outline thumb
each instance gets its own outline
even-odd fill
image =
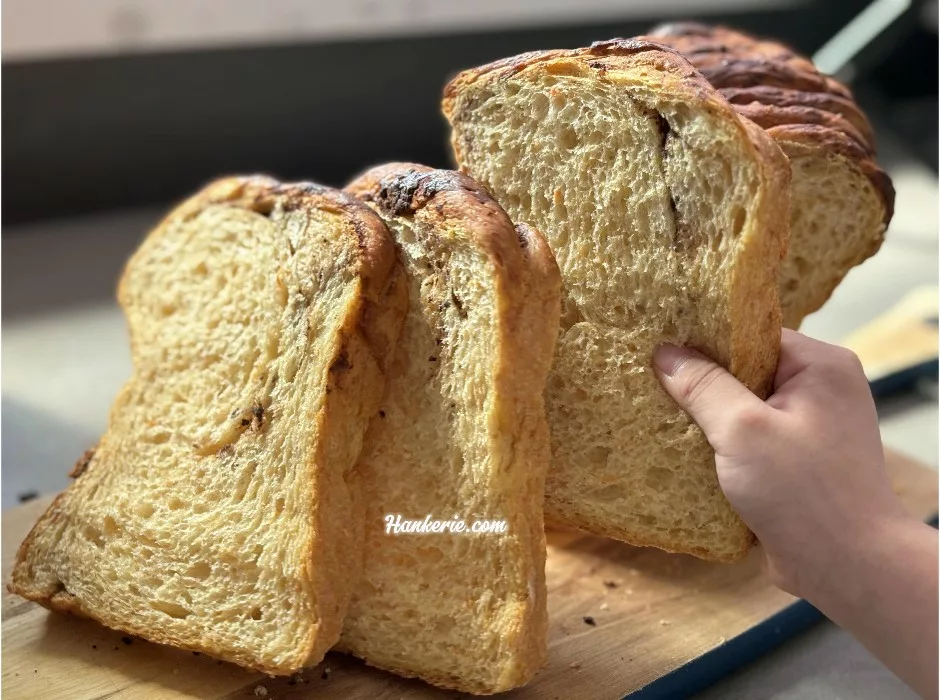
[[[653,359],[656,372],[665,390],[693,419],[711,440],[713,435],[723,431],[741,410],[753,404],[764,406],[762,402],[731,374],[717,363],[696,350],[665,344],[656,349]]]

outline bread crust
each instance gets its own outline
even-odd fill
[[[755,393],[765,398],[770,392],[778,358],[781,311],[775,286],[767,281],[776,280],[778,267],[787,247],[790,167],[778,145],[762,129],[737,115],[733,108],[679,52],[648,37],[597,42],[584,49],[532,52],[494,62],[459,74],[445,87],[442,107],[445,117],[454,123],[457,95],[478,82],[507,80],[529,70],[543,70],[548,73],[632,85],[639,74],[656,83],[657,92],[677,100],[698,102],[706,109],[723,115],[728,123],[738,125],[742,142],[749,143],[755,161],[763,164],[761,185],[765,204],[760,220],[769,223],[746,244],[751,259],[733,273],[730,312],[732,332],[730,370]],[[754,542],[754,536],[735,514],[736,523],[726,535],[730,550],[720,553],[689,545],[681,539],[651,541],[604,521],[599,521],[569,508],[555,507],[549,493],[545,516],[553,521],[611,537],[640,546],[656,546],[668,551],[688,553],[704,558],[730,562],[742,558]],[[451,140],[457,162],[464,163],[466,158],[456,137]]]
[[[338,457],[352,437],[349,427],[336,422],[361,402],[369,416],[376,410],[384,383],[384,371],[405,314],[407,299],[391,237],[382,221],[353,196],[311,183],[284,184],[263,176],[223,178],[176,207],[148,236],[148,242],[166,235],[171,224],[194,217],[207,208],[220,205],[250,210],[266,216],[273,210],[318,209],[343,213],[348,223],[343,234],[354,238],[359,294],[353,312],[345,317],[328,370],[327,393],[332,394],[317,415],[317,425],[312,427],[322,437],[305,468],[310,484],[318,474],[320,486],[344,477],[337,469],[324,469],[332,457]],[[271,675],[294,673],[308,663],[316,663],[339,636],[350,593],[346,580],[360,566],[355,554],[355,541],[333,524],[348,520],[341,498],[321,498],[316,513],[310,512],[311,533],[333,533],[297,544],[307,568],[303,575],[317,611],[317,622],[297,644],[295,653],[277,663],[259,660],[251,650],[220,647],[210,640],[183,637],[156,627],[138,624],[133,616],[123,619],[112,614],[100,615],[67,591],[61,581],[55,590],[40,586],[32,581],[32,550],[41,532],[68,518],[73,509],[82,507],[69,502],[77,484],[106,476],[100,469],[113,469],[115,465],[99,465],[99,457],[106,452],[111,439],[110,427],[95,450],[88,450],[72,472],[77,482],[57,497],[36,524],[18,550],[9,590],[52,610],[93,618],[112,628],[155,642],[208,654]],[[118,288],[118,299],[126,313],[132,303],[127,274],[140,251],[128,262]],[[112,423],[136,379],[130,379],[112,407]],[[365,385],[365,394],[354,396],[348,385]],[[138,350],[132,344],[132,353],[136,359]],[[349,380],[354,371],[357,381]],[[312,571],[316,560],[319,571]]]
[[[840,96],[822,92],[810,92],[764,85],[759,85],[746,88],[729,87],[721,90],[722,95],[733,105],[750,105],[754,103],[764,107],[797,108],[804,108],[843,118],[854,130],[858,137],[859,145],[864,153],[873,154],[875,149],[875,137],[870,122],[854,101]],[[791,121],[775,123],[807,123],[802,112],[790,112]],[[839,122],[834,122],[832,128],[839,128]],[[826,123],[818,120],[808,123]]]
[[[687,22],[659,25],[648,34],[655,40],[660,40],[678,50],[716,86],[728,87],[733,83],[719,79],[723,76],[740,74],[731,81],[740,81],[739,87],[773,85],[780,80],[779,87],[792,88],[815,92],[825,92],[852,100],[852,93],[847,86],[819,72],[811,61],[784,44],[774,41],[755,38],[728,28]],[[766,68],[767,74],[760,75]]]
[[[760,127],[743,118],[741,122],[764,165],[761,200],[763,209],[755,215],[765,225],[761,231],[753,231],[749,241],[743,241],[743,251],[732,273],[732,361],[729,369],[737,378],[763,400],[771,394],[779,357],[782,314],[775,284],[780,264],[786,254],[789,241],[790,175],[789,161],[774,141]],[[774,342],[767,344],[759,340],[773,338]]]
[[[870,154],[865,137],[853,124],[840,115],[817,108],[806,106],[788,106],[768,105],[755,102],[747,104],[736,104],[735,107],[739,114],[749,119],[764,129],[769,129],[775,126],[795,124],[823,126],[839,132],[854,141],[863,158],[868,159]]]
[[[595,42],[589,47],[571,50],[550,50],[530,52],[492,62],[460,73],[445,86],[442,104],[443,113],[450,121],[454,110],[453,100],[457,93],[471,84],[481,80],[504,80],[532,67],[541,66],[550,73],[584,76],[593,76],[593,70],[605,74],[622,66],[639,67],[646,65],[653,67],[665,66],[669,74],[669,83],[663,86],[664,89],[689,91],[698,99],[720,104],[720,100],[713,100],[714,92],[711,86],[679,52],[663,44],[643,38],[633,39],[615,39]]]
[[[502,554],[503,566],[516,568],[532,588],[520,590],[505,587],[503,572],[494,572],[492,587],[508,600],[525,601],[516,605],[513,619],[503,628],[513,630],[503,641],[514,653],[488,682],[468,677],[475,662],[471,648],[466,650],[468,671],[462,675],[446,674],[408,662],[374,658],[369,652],[345,641],[340,646],[373,664],[407,677],[419,677],[438,686],[480,694],[500,692],[527,683],[546,660],[547,616],[544,574],[545,544],[542,508],[545,475],[549,460],[549,437],[542,396],[553,353],[560,309],[560,272],[548,244],[538,232],[524,224],[515,225],[483,186],[464,174],[410,163],[391,163],[367,170],[348,185],[346,189],[375,207],[383,216],[413,219],[432,231],[458,230],[471,239],[467,244],[483,251],[491,267],[499,314],[496,367],[492,389],[499,423],[490,450],[495,464],[506,458],[499,443],[511,436],[513,450],[498,480],[504,485],[496,496],[505,509],[511,531],[517,532],[512,561]]]

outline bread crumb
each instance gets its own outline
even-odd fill
[[[259,685],[254,688],[254,695],[258,697],[266,697],[268,694],[267,688],[263,685]]]
[[[585,624],[591,626],[596,626],[596,623],[595,619],[591,616],[584,616],[582,619]]]
[[[609,607],[608,603],[605,602],[600,605],[600,610],[605,611],[609,609]]]
[[[615,588],[619,585],[616,581],[612,580],[606,580],[602,583],[606,588],[611,589]]]
[[[662,619],[658,621],[661,626],[667,626],[671,624],[670,621],[664,619]]]
[[[582,665],[578,662],[574,662],[570,664],[570,668],[576,670],[580,669]]]

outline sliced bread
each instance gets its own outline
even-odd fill
[[[724,98],[676,51],[646,40],[612,40],[585,49],[524,54],[459,74],[446,88],[442,108],[453,129],[452,143],[460,168],[481,182],[515,220],[527,221],[545,233],[560,266],[564,285],[561,326],[546,398],[554,453],[546,487],[546,518],[625,541],[720,560],[734,560],[744,554],[754,538],[724,498],[717,481],[713,451],[697,426],[663,391],[652,369],[652,352],[665,342],[695,346],[717,360],[760,396],[770,390],[780,342],[780,315],[776,291],[777,268],[786,246],[789,167],[779,148],[760,128],[738,116]]]
[[[514,225],[494,200],[466,175],[397,162],[368,171],[347,187],[381,214],[392,233],[407,275],[410,305],[380,412],[369,427],[357,469],[365,511],[366,537],[363,580],[352,598],[339,648],[363,658],[369,664],[446,687],[483,695],[525,684],[542,665],[546,655],[546,605],[542,503],[549,448],[543,394],[557,331],[561,279],[554,259],[542,236],[523,224]],[[476,520],[505,520],[505,533],[394,534],[386,531],[388,516],[411,520],[463,520],[468,530]]]
[[[793,174],[789,249],[781,269],[779,287],[784,326],[797,329],[805,316],[820,308],[849,271],[878,251],[893,212],[894,190],[890,179],[875,163],[876,151],[873,130],[847,87],[817,70],[811,61],[778,42],[758,39],[737,31],[695,23],[673,23],[652,30],[656,40],[678,49],[730,101],[738,112],[767,130],[788,157]]]
[[[52,609],[80,614],[142,638],[208,654],[270,674],[287,674],[317,661],[338,639],[361,549],[347,481],[384,386],[386,366],[406,309],[406,291],[387,228],[370,209],[348,194],[312,185],[283,185],[264,177],[219,180],[174,210],[149,235],[127,265],[118,292],[130,328],[134,373],[117,398],[101,443],[76,466],[74,483],[50,506],[19,549],[10,590]]]

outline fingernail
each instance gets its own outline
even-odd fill
[[[671,344],[662,344],[654,352],[653,359],[654,365],[658,372],[664,376],[671,377],[676,373],[686,359],[688,359],[688,354],[685,349]]]

